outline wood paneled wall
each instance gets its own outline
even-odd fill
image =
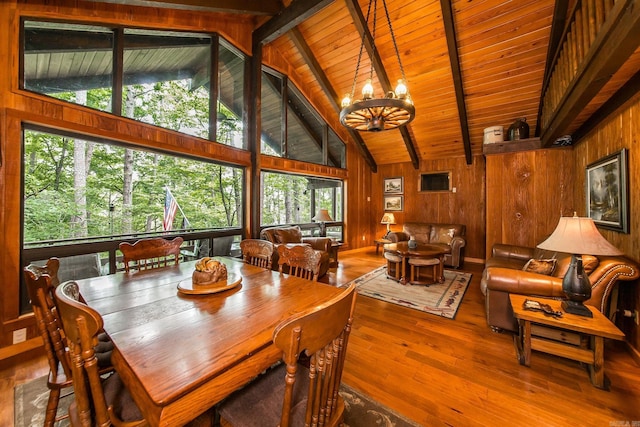
[[[374,238],[379,238],[385,234],[387,226],[380,224],[383,213],[383,184],[385,178],[396,177],[404,177],[404,208],[402,212],[394,212],[397,224],[391,226],[391,230],[402,230],[403,222],[460,223],[466,225],[466,238],[465,257],[483,262],[485,258],[485,181],[484,177],[485,161],[483,156],[474,156],[471,165],[467,165],[464,157],[427,161],[422,161],[419,170],[414,169],[411,163],[404,163],[389,165],[379,165],[377,173],[372,176],[371,219],[374,226]],[[451,172],[451,185],[455,188],[455,192],[419,192],[419,184],[420,174],[426,172]]]
[[[576,170],[575,203],[578,207],[578,214],[586,215],[585,174],[585,169],[587,165],[624,148],[628,149],[628,177],[630,225],[630,230],[628,234],[602,229],[600,231],[606,239],[624,252],[626,256],[640,263],[640,128],[640,91],[635,96],[616,112],[611,115],[575,146],[574,162]],[[639,282],[624,282],[620,288],[619,309],[640,310],[640,295]],[[634,347],[640,359],[640,329],[631,319],[622,320],[628,342]]]
[[[570,148],[547,149],[491,155],[486,156],[486,208],[487,212],[486,231],[486,256],[490,257],[492,246],[496,243],[507,243],[532,247],[541,242],[553,232],[561,216],[572,215],[576,209],[574,195],[575,190],[573,156]]]

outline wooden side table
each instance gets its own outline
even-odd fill
[[[384,246],[386,244],[393,243],[391,242],[393,241],[382,238],[380,239],[374,240],[374,242],[376,245],[376,255],[378,255],[380,246]]]
[[[542,312],[525,310],[523,304],[526,298],[550,305],[553,310],[561,311],[561,301],[543,298],[520,295],[510,294],[510,300],[514,314],[519,323],[519,335],[513,338],[520,365],[530,366],[531,350],[536,350],[582,362],[588,365],[591,383],[598,388],[605,389],[604,362],[604,338],[623,340],[625,335],[605,316],[593,307],[587,306],[593,314],[593,319],[564,312],[562,317],[556,318],[546,315]],[[578,345],[532,335],[532,324],[546,326],[578,334],[581,338]]]
[[[336,241],[332,241],[332,243],[329,252],[329,267],[332,268],[338,267],[338,255],[339,249],[343,244],[342,242]]]

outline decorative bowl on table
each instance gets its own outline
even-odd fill
[[[196,262],[195,266],[195,270],[192,275],[192,281],[194,285],[205,286],[213,284],[227,279],[227,270],[226,265],[216,260],[209,257],[204,257]]]

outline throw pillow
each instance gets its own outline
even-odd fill
[[[539,274],[547,275],[551,275],[556,265],[556,259],[548,259],[542,260],[530,259],[523,268],[523,271],[532,272]]]

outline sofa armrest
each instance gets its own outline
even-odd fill
[[[528,247],[515,245],[503,244],[499,243],[493,245],[492,250],[492,257],[501,257],[509,259],[515,259],[525,261],[534,258],[534,254],[535,248]]]
[[[497,267],[490,267],[485,270],[483,278],[486,282],[487,289],[491,290],[517,294],[557,298],[565,296],[562,290],[562,279],[557,277],[507,268]]]
[[[332,244],[331,238],[321,237],[303,237],[301,242],[305,243],[310,244],[313,249],[322,251],[329,252]]]
[[[460,251],[460,249],[466,246],[466,240],[461,236],[455,236],[451,241],[450,245],[452,249],[452,252]]]
[[[387,236],[386,238],[392,242],[395,243],[403,241],[408,241],[410,237],[408,234],[402,231],[397,231],[395,232],[390,232]]]

